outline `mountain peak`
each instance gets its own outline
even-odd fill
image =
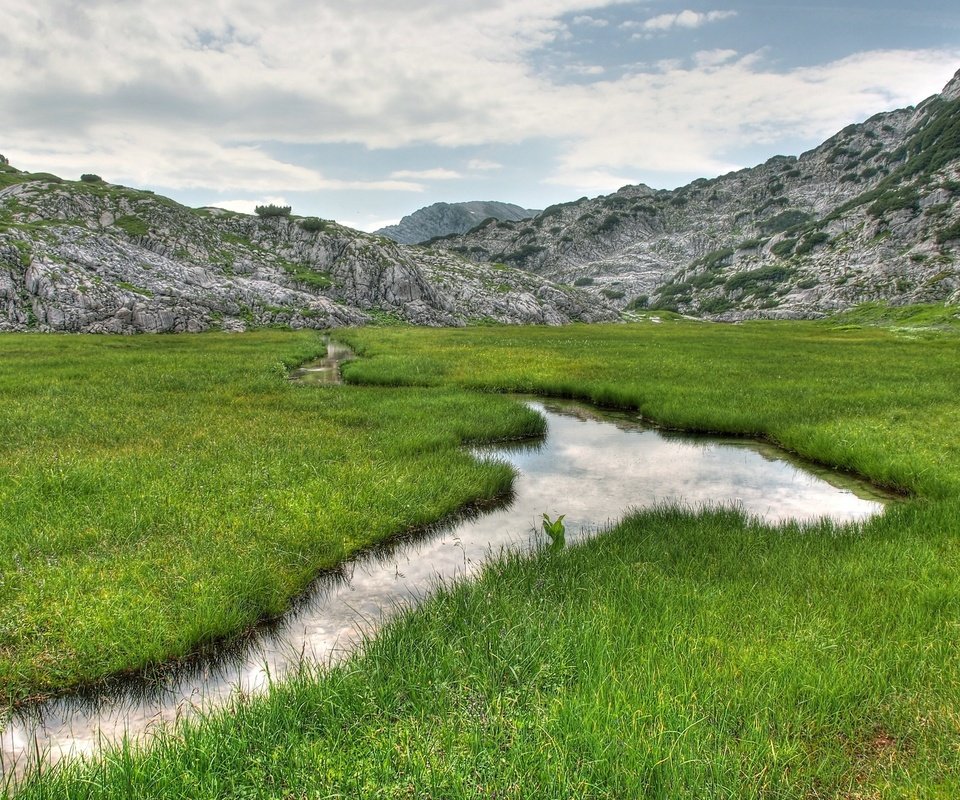
[[[512,204],[494,201],[469,201],[458,203],[448,203],[440,202],[419,210],[405,217],[396,225],[381,228],[376,233],[406,244],[415,244],[439,236],[457,233],[464,233],[482,221],[491,217],[498,220],[517,221],[535,216],[539,212]]]
[[[950,81],[946,85],[940,95],[946,100],[955,100],[960,99],[960,70],[958,70]]]

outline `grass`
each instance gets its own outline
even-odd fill
[[[851,330],[811,323],[762,322],[731,326],[671,321],[662,325],[570,326],[559,329],[544,328],[443,330],[426,333],[411,329],[353,331],[343,336],[364,357],[345,366],[347,380],[385,385],[454,385],[472,389],[527,392],[579,398],[603,405],[640,409],[646,417],[675,428],[759,436],[825,465],[859,473],[886,487],[942,499],[960,491],[960,444],[944,434],[960,425],[958,339],[949,333],[916,342],[870,326]]]
[[[944,564],[926,547],[907,576],[898,570],[902,550],[894,523],[872,526],[862,535],[839,535],[833,530],[777,532],[746,523],[731,512],[692,516],[673,510],[639,514],[608,536],[577,548],[544,553],[534,562],[514,557],[489,569],[481,583],[448,590],[420,611],[393,625],[357,659],[321,677],[306,674],[260,701],[238,701],[229,713],[161,737],[146,754],[120,750],[94,766],[57,773],[25,790],[22,797],[120,798],[201,797],[527,798],[558,797],[638,798],[904,796],[952,797],[957,788],[955,693],[942,674],[959,666],[948,615],[957,609],[939,586],[957,564],[955,554]],[[895,607],[876,600],[879,586],[898,599]]]
[[[149,224],[143,219],[135,215],[124,215],[115,220],[114,225],[122,230],[129,236],[135,238],[144,237],[149,234]]]
[[[769,322],[726,327],[667,319],[661,324],[448,330],[366,329],[343,334],[365,357],[346,368],[351,381],[410,387],[408,413],[434,394],[478,405],[507,388],[577,397],[636,409],[668,426],[763,436],[828,465],[840,466],[915,496],[865,525],[769,528],[727,511],[694,514],[673,509],[644,510],[586,545],[504,560],[473,584],[446,588],[422,608],[391,624],[357,656],[323,675],[305,673],[262,699],[238,699],[231,709],[158,736],[147,751],[120,746],[99,760],[46,772],[22,788],[22,798],[271,797],[907,798],[953,798],[960,790],[960,447],[954,434],[960,422],[960,343],[953,328],[913,340],[881,328]],[[295,339],[233,339],[240,359],[293,346]],[[357,405],[353,424],[382,425],[381,415]],[[339,396],[384,390],[367,388],[318,392],[328,404]],[[264,375],[255,386],[275,399],[275,390]],[[273,400],[270,413],[290,402]]]
[[[0,703],[61,689],[182,655],[280,612],[320,569],[333,566],[358,549],[437,519],[471,502],[490,500],[510,486],[510,469],[478,464],[457,448],[464,442],[531,434],[542,429],[540,418],[502,397],[473,398],[449,389],[414,393],[373,388],[306,390],[285,380],[286,369],[325,349],[316,335],[267,332],[244,336],[102,338],[5,335],[0,361],[0,597]]]
[[[935,303],[894,306],[881,302],[868,302],[836,315],[830,320],[829,325],[862,326],[880,326],[909,331],[914,334],[934,335],[949,330],[960,333],[960,308]]]

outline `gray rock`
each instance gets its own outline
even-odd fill
[[[540,321],[558,323],[589,317],[617,318],[613,309],[597,309],[586,295],[553,307],[548,301],[529,302],[529,288],[541,289],[545,282],[520,271],[473,266],[474,290],[468,299],[440,287],[457,283],[446,278],[461,271],[463,259],[454,254],[431,255],[328,222],[321,231],[308,231],[293,218],[262,219],[218,210],[190,209],[153,194],[110,185],[26,180],[0,191],[0,209],[12,222],[0,235],[0,330],[79,331],[113,333],[201,331],[212,328],[236,330],[265,325],[318,328],[363,324],[381,312],[419,325],[459,325],[494,314],[504,322]]]
[[[863,123],[849,126],[820,146],[798,157],[777,156],[758,166],[711,179],[700,179],[674,191],[656,191],[643,185],[627,186],[611,195],[552,206],[529,222],[493,222],[462,235],[433,243],[432,249],[462,255],[478,262],[510,264],[560,284],[591,283],[583,290],[622,309],[647,297],[660,306],[723,320],[742,313],[767,317],[816,316],[874,299],[898,303],[954,301],[958,291],[957,249],[960,242],[945,237],[960,224],[960,153],[955,144],[960,122],[960,72],[939,95],[913,107],[877,115]],[[933,140],[926,132],[939,126],[945,131]],[[889,210],[878,209],[881,198]]]
[[[517,221],[530,218],[536,215],[540,211],[523,208],[514,204],[491,201],[470,201],[452,204],[440,202],[421,209],[403,218],[398,224],[379,229],[376,233],[403,244],[416,244],[438,237],[461,233],[465,233],[486,219]]]

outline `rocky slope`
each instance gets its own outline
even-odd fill
[[[863,123],[851,125],[814,150],[797,157],[778,156],[761,165],[668,191],[628,185],[612,195],[550,207],[529,222],[484,222],[466,234],[437,242],[432,246],[479,261],[519,266],[557,282],[577,285],[622,308],[660,307],[724,319],[738,319],[751,316],[810,317],[875,299],[899,303],[960,300],[960,271],[956,257],[960,242],[960,72],[941,93],[916,107],[880,114]]]
[[[486,219],[516,221],[531,218],[540,212],[512,204],[492,201],[471,201],[451,204],[440,202],[424,208],[402,218],[399,224],[378,229],[377,234],[405,244],[418,244],[434,238],[466,232]]]
[[[212,328],[234,330],[257,324],[320,328],[360,324],[386,316],[424,325],[462,325],[471,321],[560,324],[573,320],[594,321],[617,318],[616,313],[579,291],[531,276],[520,269],[471,265],[455,253],[428,254],[322,220],[285,217],[261,218],[212,209],[191,209],[159,196],[98,181],[66,182],[52,175],[23,173],[0,161],[0,329],[117,333],[199,331]]]
[[[871,301],[960,303],[960,72],[937,97],[849,126],[820,146],[798,157],[778,156],[761,165],[669,191],[629,185],[610,195],[553,206],[527,220],[491,220],[489,207],[473,210],[485,218],[470,230],[413,248],[322,220],[288,217],[259,218],[213,209],[189,209],[165,198],[92,179],[76,182],[15,170],[0,157],[0,330],[43,330],[129,333],[229,329],[271,324],[318,328],[361,323],[387,316],[423,325],[461,325],[473,321],[548,323],[610,320],[635,309],[664,308],[728,321],[754,317],[812,317]]]

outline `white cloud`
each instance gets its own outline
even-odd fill
[[[593,17],[589,15],[580,15],[575,17],[574,17],[572,21],[574,25],[578,25],[601,28],[609,26],[609,22],[605,19]]]
[[[643,22],[640,27],[647,31],[665,31],[674,28],[685,28],[689,29],[701,27],[705,24],[730,18],[737,15],[737,11],[723,10],[704,12],[697,12],[689,10],[684,10],[676,14],[667,13],[653,17]]]
[[[344,220],[339,223],[346,227],[366,232],[373,232],[382,228],[398,224],[400,220],[399,218],[377,219],[372,219],[367,218],[356,220]]]
[[[422,192],[425,185],[409,180],[392,179],[370,180],[346,180],[330,178],[315,170],[276,159],[254,146],[215,142],[198,132],[179,133],[133,125],[122,130],[110,124],[91,125],[86,137],[69,138],[50,132],[38,131],[25,135],[16,131],[6,137],[6,154],[13,164],[28,170],[50,171],[67,177],[93,171],[114,182],[130,182],[136,185],[158,185],[175,189],[218,188],[231,191],[270,192],[281,188],[286,191],[337,191],[341,190]]]
[[[423,170],[403,170],[395,171],[389,176],[393,179],[436,180],[449,180],[460,179],[464,176],[456,171],[444,168],[434,168]]]
[[[471,159],[467,164],[468,170],[481,172],[486,171],[494,171],[501,170],[504,166],[500,163],[495,161],[482,159]]]
[[[699,67],[706,68],[718,66],[729,61],[737,56],[737,51],[730,49],[714,49],[712,50],[699,51],[693,55],[694,63]]]
[[[366,0],[362,14],[351,4],[275,0],[269,19],[255,0],[219,0],[215,3],[94,0],[70,4],[57,0],[8,0],[0,44],[0,107],[4,112],[2,151],[18,166],[73,175],[94,171],[109,180],[162,187],[216,189],[234,197],[348,190],[423,192],[437,174],[400,170],[387,177],[331,177],[331,169],[296,163],[293,146],[391,148],[414,146],[483,148],[482,153],[529,142],[559,155],[553,180],[581,186],[674,171],[710,175],[736,166],[725,153],[763,143],[823,137],[878,111],[911,104],[942,87],[960,62],[960,48],[869,51],[814,67],[777,71],[758,57],[715,51],[585,83],[559,81],[557,72],[537,71],[535,56],[566,33],[563,18],[598,13],[622,0],[443,0]],[[707,24],[733,15],[729,11],[684,12],[648,18],[633,28],[652,33]],[[478,173],[499,165],[476,158],[464,168]]]
[[[640,182],[635,176],[631,177],[615,174],[601,169],[591,170],[571,169],[564,169],[543,181],[548,184],[563,186],[590,194],[605,193],[623,186]]]
[[[565,69],[566,73],[589,77],[602,75],[606,72],[605,68],[599,65],[583,64],[570,64]]]

